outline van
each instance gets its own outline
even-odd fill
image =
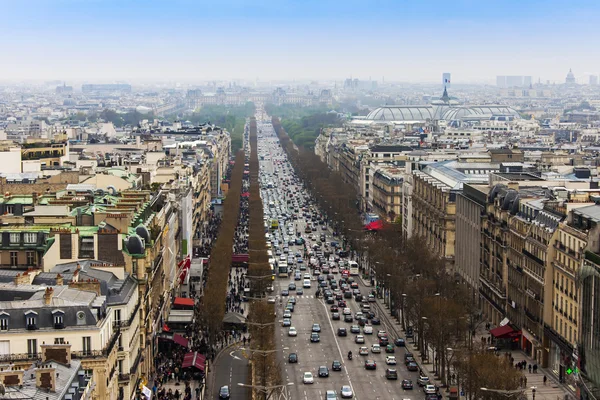
[[[303,288],[311,288],[311,283],[310,279],[304,279],[303,284]]]

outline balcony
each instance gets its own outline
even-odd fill
[[[130,374],[119,373],[118,378],[119,383],[125,383],[129,382],[130,378]]]
[[[114,321],[113,323],[113,327],[114,329],[125,328],[129,327],[133,322],[137,315],[141,303],[138,300],[138,302],[132,311],[130,318],[126,321]]]

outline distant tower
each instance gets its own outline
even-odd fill
[[[444,73],[443,73],[442,77],[443,83],[442,81],[444,88],[452,86],[451,85],[451,73],[446,73],[448,72]]]
[[[573,73],[572,74],[572,69],[570,69],[566,77],[565,82],[568,85],[574,85],[576,84],[576,80]]]
[[[444,89],[442,97],[439,99],[441,100],[445,103],[448,104],[450,100],[450,98],[447,92],[447,88],[445,86]]]

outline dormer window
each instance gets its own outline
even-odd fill
[[[63,329],[64,327],[64,311],[60,310],[55,310],[53,311],[52,312],[53,316],[54,328],[57,329]]]
[[[0,331],[7,331],[9,326],[9,322],[10,316],[8,313],[3,311],[3,312],[0,313]]]
[[[36,330],[37,328],[37,321],[38,313],[32,310],[28,310],[30,311],[25,312],[26,322],[26,328],[29,330]]]

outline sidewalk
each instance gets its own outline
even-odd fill
[[[527,380],[527,389],[526,393],[529,399],[533,397],[531,388],[535,386],[536,390],[535,398],[541,400],[576,399],[576,388],[568,385],[559,383],[558,378],[552,372],[545,368],[541,368],[538,364],[538,368],[537,373],[529,372],[528,368],[522,371]],[[525,361],[529,365],[534,365],[536,362],[520,350],[500,350],[500,354],[510,353],[514,360],[513,364]],[[484,337],[486,340],[490,335],[489,331],[482,324],[477,327],[476,333],[473,339],[475,343],[480,343]],[[543,379],[544,375],[548,378],[545,386]]]
[[[527,389],[525,393],[529,399],[533,398],[532,387],[536,387],[535,400],[552,400],[575,399],[575,388],[571,388],[567,385],[558,383],[558,378],[548,370],[538,366],[538,373],[530,373],[526,370],[522,371],[527,379]],[[406,350],[414,354],[416,359],[417,363],[434,384],[441,384],[436,374],[432,362],[421,363],[420,353],[416,348],[413,341],[405,339],[406,346]],[[388,307],[384,303],[382,299],[376,298],[377,303],[382,310],[385,311],[388,319],[398,337],[405,338],[401,324],[396,318],[392,317]],[[529,364],[533,365],[535,362],[524,353],[518,350],[509,351],[514,359],[514,364],[524,360]],[[485,329],[485,324],[481,324],[477,328],[475,337],[473,339],[475,343],[479,343],[484,337],[486,338],[490,335],[488,330]],[[372,286],[359,274],[360,281],[367,287]],[[439,390],[445,399],[447,394],[445,390]],[[548,378],[545,386],[543,380],[544,374]],[[507,351],[501,350],[501,353],[506,353]]]

